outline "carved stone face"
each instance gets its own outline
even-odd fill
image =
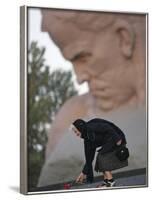
[[[62,48],[63,55],[73,63],[74,67],[77,77],[79,83],[84,83],[82,82],[87,81],[89,86],[90,92],[95,98],[98,105],[105,109],[109,109],[113,108],[117,104],[121,104],[132,96],[134,92],[134,88],[132,80],[133,72],[133,68],[127,67],[128,61],[122,56],[121,51],[119,47],[119,42],[117,37],[114,33],[111,27],[99,33],[78,33],[79,37],[75,40],[73,40]],[[73,34],[72,30],[70,28],[70,33]]]
[[[106,110],[110,110],[118,107],[119,105],[127,103],[136,93],[136,87],[137,85],[135,79],[136,70],[135,66],[136,64],[133,56],[133,52],[131,52],[131,56],[124,56],[128,54],[129,45],[131,46],[130,38],[126,35],[131,32],[129,32],[127,24],[123,26],[125,31],[121,36],[115,26],[115,22],[110,24],[109,26],[106,26],[99,30],[90,30],[78,26],[74,21],[59,20],[55,24],[55,17],[49,18],[50,24],[47,31],[56,43],[59,46],[64,57],[72,62],[77,76],[78,82],[82,83],[87,80],[89,86],[90,92],[95,99],[97,103],[102,109]],[[123,38],[127,41],[122,42]],[[85,22],[85,15],[83,19]]]

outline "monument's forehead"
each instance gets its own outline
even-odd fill
[[[64,28],[65,33],[67,29],[66,26],[67,25],[69,26],[70,23],[76,27],[77,29],[91,31],[95,31],[95,32],[105,27],[110,24],[114,21],[114,16],[117,14],[112,13],[98,12],[82,11],[64,10],[52,10],[42,9],[42,28],[48,30],[48,27],[50,26],[53,28],[48,31],[50,31],[59,24],[60,24],[61,27],[65,27]]]
[[[65,17],[63,12],[57,12],[58,14],[57,16],[55,11],[43,11],[42,14],[42,31],[44,31],[48,32],[50,36],[58,46],[59,46],[62,50],[64,46],[68,45],[72,42],[73,42],[82,34],[78,33],[80,32],[77,27],[76,27],[74,23],[71,23],[71,21],[63,20],[62,17],[63,16]]]
[[[53,9],[43,9],[42,7],[41,11],[43,16],[51,17],[55,17],[57,19],[67,20],[71,20],[76,17],[76,16],[78,13],[78,12],[73,10],[69,10]],[[79,14],[81,12],[80,10]]]
[[[112,22],[112,14],[91,12],[77,11],[72,11],[54,10],[50,10],[42,9],[42,31],[47,31],[56,44],[58,45],[65,55],[66,59],[68,55],[68,57],[71,57],[67,59],[71,59],[75,51],[83,51],[83,49],[89,48],[89,44],[91,44],[92,38],[96,38],[98,33],[97,29],[100,29],[104,27],[111,22]],[[94,36],[96,37],[91,37]]]

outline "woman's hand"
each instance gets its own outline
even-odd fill
[[[86,176],[82,171],[78,177],[77,176],[76,183],[82,183],[86,178]]]
[[[119,146],[122,142],[122,140],[119,140],[116,144]]]

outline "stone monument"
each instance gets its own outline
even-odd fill
[[[147,162],[146,113],[146,16],[143,14],[127,14],[99,12],[42,9],[42,31],[46,31],[60,49],[64,57],[73,63],[73,66],[79,83],[87,82],[89,87],[88,93],[78,96],[74,96],[66,102],[58,112],[49,132],[48,141],[46,149],[46,160],[40,175],[38,186],[42,186],[54,184],[75,179],[82,169],[84,162],[83,141],[76,138],[69,129],[70,125],[75,119],[80,118],[87,120],[97,117],[106,119],[115,123],[126,133],[128,144],[131,154],[129,161],[129,165],[126,170],[146,167]]]

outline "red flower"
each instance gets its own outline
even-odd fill
[[[64,189],[70,189],[71,187],[71,185],[67,183],[64,184]]]

